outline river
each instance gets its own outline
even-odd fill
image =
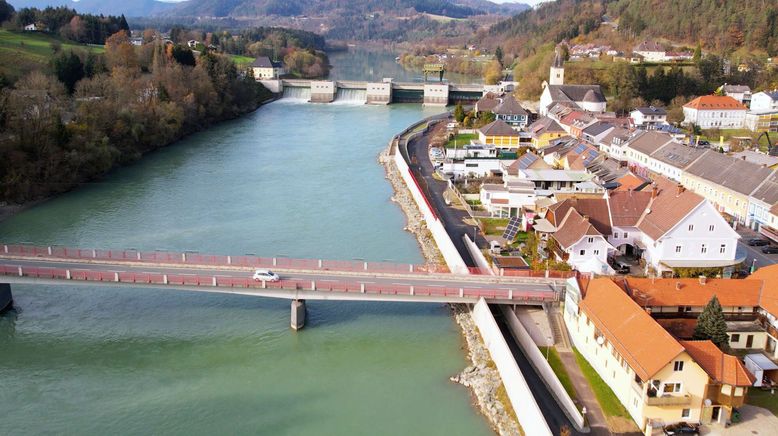
[[[309,302],[306,329],[296,333],[289,329],[289,302],[262,298],[147,289],[17,285],[13,290],[18,311],[0,316],[0,407],[2,411],[2,434],[318,434],[468,434],[491,434],[486,421],[472,408],[468,390],[447,380],[467,365],[459,332],[444,304]],[[392,135],[423,116],[435,113],[418,105],[363,106],[306,104],[281,100],[237,120],[222,124],[147,156],[134,165],[115,171],[104,179],[38,205],[0,223],[0,241],[89,247],[188,250],[206,253],[274,255],[416,262],[422,261],[416,241],[403,229],[405,217],[390,200],[391,190],[375,157]]]

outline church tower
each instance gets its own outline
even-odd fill
[[[550,74],[548,84],[553,85],[564,85],[564,61],[561,54],[560,54],[559,50],[555,50],[555,56],[551,67],[550,68]]]

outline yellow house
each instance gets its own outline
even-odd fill
[[[477,130],[480,142],[487,144],[492,144],[498,148],[517,148],[521,145],[520,140],[520,133],[502,120],[497,120],[482,127]]]
[[[724,354],[709,341],[677,341],[608,277],[589,281],[569,281],[565,301],[564,319],[574,345],[612,390],[639,427],[646,430],[681,421],[707,423],[728,421],[733,408],[743,403],[748,387],[754,382],[738,358]]]
[[[749,195],[769,177],[773,170],[748,161],[727,156],[712,150],[708,150],[684,170],[681,176],[681,184],[687,189],[707,199],[721,212],[728,214],[739,223],[744,224],[748,216]]]
[[[540,149],[548,146],[552,140],[568,135],[567,132],[554,120],[548,117],[542,117],[530,125],[528,128],[532,143],[532,147],[536,149]]]

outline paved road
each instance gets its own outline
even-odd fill
[[[540,279],[482,276],[426,275],[335,272],[325,271],[286,271],[278,269],[281,279],[315,281],[319,283],[348,281],[370,284],[456,288],[465,287],[469,289],[543,291],[552,292],[550,282]],[[164,266],[134,262],[89,263],[69,260],[61,261],[43,258],[27,259],[16,259],[0,256],[0,265],[10,265],[14,266],[98,271],[148,273],[178,275],[185,274],[209,276],[247,278],[251,276],[253,270],[249,268],[238,269],[209,266],[200,267],[184,265],[180,267]]]
[[[433,177],[433,165],[429,158],[429,136],[421,136],[407,144],[407,155],[410,167],[435,211],[442,221],[446,230],[465,263],[471,267],[477,267],[461,238],[467,234],[472,239],[475,231],[478,247],[485,247],[489,245],[477,227],[465,224],[464,220],[470,218],[466,211],[447,206],[444,200],[444,194],[448,187],[446,182],[438,180]]]
[[[741,239],[738,244],[738,252],[746,254],[746,259],[745,263],[746,268],[750,268],[754,264],[757,268],[773,264],[778,263],[778,254],[765,254],[761,252],[761,247],[755,247],[749,246],[744,242],[753,238],[765,239],[765,237],[744,226],[739,226],[737,232],[741,235]],[[754,259],[756,259],[756,263],[754,263]]]

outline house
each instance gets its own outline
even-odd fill
[[[725,83],[721,88],[721,92],[726,96],[732,97],[740,103],[748,107],[750,104],[752,97],[752,93],[750,88],[746,85],[730,85]]]
[[[24,26],[24,31],[37,31],[38,29],[37,25],[35,23],[31,23]]]
[[[774,170],[748,197],[748,214],[746,220],[746,224],[754,230],[761,232],[770,239],[774,240],[778,239],[778,225],[771,221],[771,210],[778,206],[778,170]]]
[[[747,109],[744,105],[733,98],[728,96],[707,95],[696,98],[683,106],[684,120],[682,124],[687,125],[696,125],[704,129],[717,128],[723,128],[736,129],[744,127],[745,117]]]
[[[667,61],[666,54],[666,50],[659,44],[655,41],[644,40],[633,48],[633,54],[640,55],[645,62],[663,62]]]
[[[495,115],[497,120],[500,120],[505,122],[514,128],[519,129],[523,129],[528,125],[529,115],[527,111],[521,107],[521,106],[511,94],[503,97],[498,105],[491,110]]]
[[[443,162],[441,169],[443,174],[456,180],[468,177],[483,177],[491,175],[498,175],[502,173],[501,166],[502,161],[496,148],[492,145],[488,145],[476,142],[472,142],[471,144],[467,144],[460,148],[446,149],[446,157]]]
[[[553,227],[550,237],[556,242],[556,248],[552,245],[552,252],[560,260],[567,262],[577,270],[583,272],[590,272],[598,274],[614,274],[613,269],[606,263],[608,258],[616,249],[608,242],[607,237],[611,232],[611,226],[607,202],[600,198],[569,198],[551,205],[546,214],[545,218]]]
[[[766,110],[751,110],[746,113],[744,124],[746,128],[754,132],[778,132],[778,109]]]
[[[584,170],[537,169],[528,169],[524,170],[519,170],[517,178],[529,181],[533,183],[535,187],[535,193],[539,196],[549,196],[561,193],[592,192],[604,192],[604,189],[600,187],[593,187],[585,182],[593,181],[594,175]]]
[[[751,102],[750,109],[753,111],[773,111],[778,110],[778,89],[775,89],[771,91],[762,91],[754,94],[751,98]]]
[[[195,40],[190,40],[187,42],[187,46],[191,49],[195,49],[197,46],[198,42]]]
[[[262,56],[257,58],[256,58],[250,66],[251,67],[256,80],[260,80],[279,79],[285,72],[281,62],[272,61],[266,56]]]
[[[616,284],[608,278],[599,278],[591,280],[568,279],[563,317],[572,341],[576,348],[611,389],[636,423],[649,434],[650,429],[677,422],[728,423],[733,409],[741,406],[754,379],[737,358],[723,353],[710,341],[678,341],[663,328]]]
[[[712,150],[706,150],[704,154],[698,158],[684,170],[681,176],[681,184],[688,189],[709,200],[719,212],[729,215],[733,221],[744,224],[750,223],[748,211],[749,205],[749,197],[764,181],[768,179],[774,170],[740,159],[730,157]]]
[[[740,159],[759,165],[774,169],[778,167],[778,156],[772,156],[768,154],[758,151],[752,150],[746,150],[730,154],[730,156],[736,159]]]
[[[556,121],[548,117],[541,117],[530,125],[527,130],[529,131],[532,147],[536,149],[541,149],[548,146],[552,140],[565,136],[567,133]]]
[[[509,217],[520,216],[522,209],[534,209],[536,198],[535,188],[534,184],[530,181],[518,179],[511,179],[510,181],[506,180],[501,184],[483,184],[479,193],[481,203],[485,210],[493,217]]]
[[[667,111],[663,108],[650,106],[648,107],[639,107],[630,112],[630,117],[633,123],[636,127],[648,130],[653,130],[657,124],[667,124]]]
[[[649,163],[650,155],[665,145],[675,141],[672,136],[662,132],[651,130],[653,131],[639,131],[628,139],[623,147],[624,155],[629,163],[630,168],[637,173],[646,172],[640,170],[648,169]]]
[[[475,103],[474,108],[475,112],[492,112],[492,110],[500,104],[499,95],[493,92],[487,92]]]
[[[509,125],[504,121],[499,119],[478,129],[479,141],[484,144],[490,144],[502,149],[515,149],[521,146],[520,141],[520,133]]]
[[[684,145],[673,141],[667,143],[656,150],[648,156],[647,168],[652,172],[663,176],[676,182],[680,182],[682,178],[683,173],[688,167],[705,153],[704,149]]]
[[[758,314],[767,333],[767,341],[764,350],[771,359],[778,360],[778,265],[774,264],[759,269],[743,281],[753,280],[758,281],[762,284],[759,305],[759,310]]]
[[[626,161],[626,153],[623,146],[629,139],[632,134],[630,130],[621,127],[617,127],[610,131],[596,144],[602,153],[618,161]]]
[[[570,103],[576,107],[589,112],[596,113],[601,113],[606,111],[606,100],[600,86],[598,85],[557,85],[549,84],[543,90],[540,98],[539,111],[540,115],[546,115],[550,107],[557,103],[562,102]]]
[[[587,143],[591,145],[595,146],[611,131],[617,127],[607,122],[596,122],[584,128],[581,132],[581,138]]]

